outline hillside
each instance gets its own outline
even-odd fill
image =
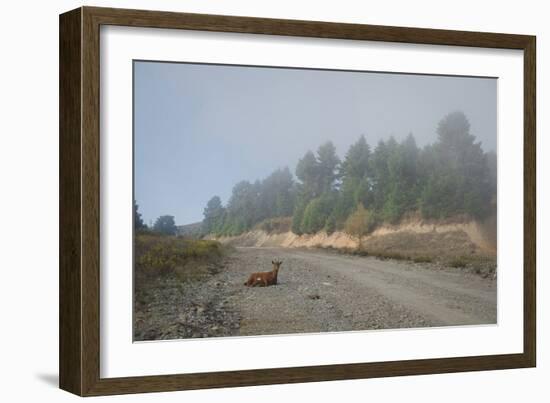
[[[193,238],[197,238],[201,236],[201,234],[202,222],[198,222],[194,223],[177,226],[177,235],[189,237]]]

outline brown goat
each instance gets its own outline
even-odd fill
[[[276,261],[272,261],[273,267],[272,271],[264,272],[260,272],[252,273],[244,284],[246,286],[268,286],[277,284],[277,278],[279,269],[283,261]]]

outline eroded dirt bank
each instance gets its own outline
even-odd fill
[[[482,222],[473,221],[451,222],[440,222],[416,220],[407,220],[395,225],[383,225],[361,239],[361,247],[367,251],[382,252],[392,252],[412,256],[449,257],[468,256],[475,255],[479,256],[496,257],[496,219],[492,217]],[[225,244],[246,247],[320,248],[357,249],[360,243],[359,239],[343,232],[335,232],[329,235],[325,232],[310,234],[297,235],[291,232],[271,233],[261,230],[254,230],[237,236],[213,238]]]

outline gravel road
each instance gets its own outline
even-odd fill
[[[495,324],[497,316],[497,303],[496,281],[457,269],[440,267],[434,264],[424,264],[346,255],[321,250],[278,248],[251,248],[238,248],[225,259],[222,269],[208,280],[190,287],[177,287],[176,296],[168,300],[162,291],[158,296],[156,306],[164,309],[163,314],[151,309],[139,318],[148,330],[140,339],[301,333],[456,325]],[[246,288],[243,284],[252,272],[270,270],[273,259],[283,260],[276,286]]]

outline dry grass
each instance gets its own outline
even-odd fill
[[[463,268],[467,267],[468,263],[468,261],[463,257],[457,257],[449,261],[448,265],[454,268]]]
[[[416,263],[431,263],[435,260],[432,257],[423,255],[425,256],[417,256],[412,258],[412,261]]]
[[[493,275],[496,270],[496,259],[492,257],[473,255],[461,255],[444,261],[444,265],[445,264],[451,267],[456,268],[464,269],[483,276],[483,277],[487,277]]]
[[[224,254],[226,248],[218,242],[210,240],[197,240],[185,238],[147,233],[140,233],[135,236],[135,278],[139,281],[145,281],[159,276],[170,275],[175,275],[183,281],[191,281],[200,279],[209,274],[216,269],[216,265]]]
[[[440,254],[435,250],[433,254],[429,255],[424,251],[420,254],[409,251],[404,252],[393,250],[385,250],[361,248],[352,249],[350,248],[342,248],[322,247],[322,249],[335,253],[362,256],[371,256],[381,260],[393,260],[413,262],[419,264],[435,264],[441,267],[449,267],[466,271],[477,274],[483,277],[488,277],[494,275],[496,268],[496,260],[494,256],[490,256],[478,254],[448,256]]]

